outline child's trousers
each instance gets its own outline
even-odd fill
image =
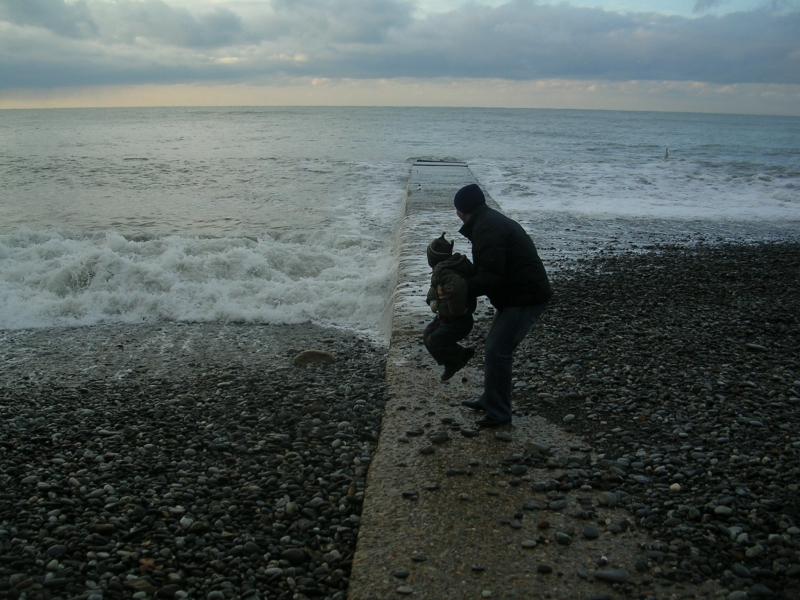
[[[427,325],[424,335],[424,343],[428,351],[438,364],[447,367],[461,367],[466,349],[457,343],[467,337],[471,331],[474,323],[473,316],[470,314],[458,317],[453,317],[443,320],[438,314],[433,321]]]

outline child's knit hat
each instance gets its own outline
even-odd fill
[[[451,257],[453,252],[454,241],[448,242],[445,238],[445,233],[443,232],[442,236],[433,240],[427,247],[427,257],[429,266],[432,268],[439,263]]]

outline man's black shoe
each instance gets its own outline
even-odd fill
[[[475,422],[475,425],[481,428],[491,428],[498,427],[511,424],[511,420],[504,421],[500,421],[487,416]]]
[[[485,408],[481,405],[479,401],[462,401],[462,406],[478,411],[485,411]]]

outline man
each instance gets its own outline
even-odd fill
[[[487,206],[479,185],[471,184],[460,189],[453,199],[458,217],[464,223],[460,231],[472,244],[473,263],[477,273],[466,279],[469,295],[475,297],[486,295],[495,309],[495,315],[485,342],[484,391],[478,401],[464,401],[462,405],[477,411],[485,411],[485,416],[475,424],[481,427],[495,427],[511,423],[512,417],[511,405],[513,352],[544,311],[552,295],[548,277],[532,240],[518,223]]]

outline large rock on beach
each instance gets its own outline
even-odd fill
[[[305,367],[311,364],[331,364],[335,363],[335,357],[331,352],[316,350],[306,350],[296,355],[292,361],[293,366]]]

